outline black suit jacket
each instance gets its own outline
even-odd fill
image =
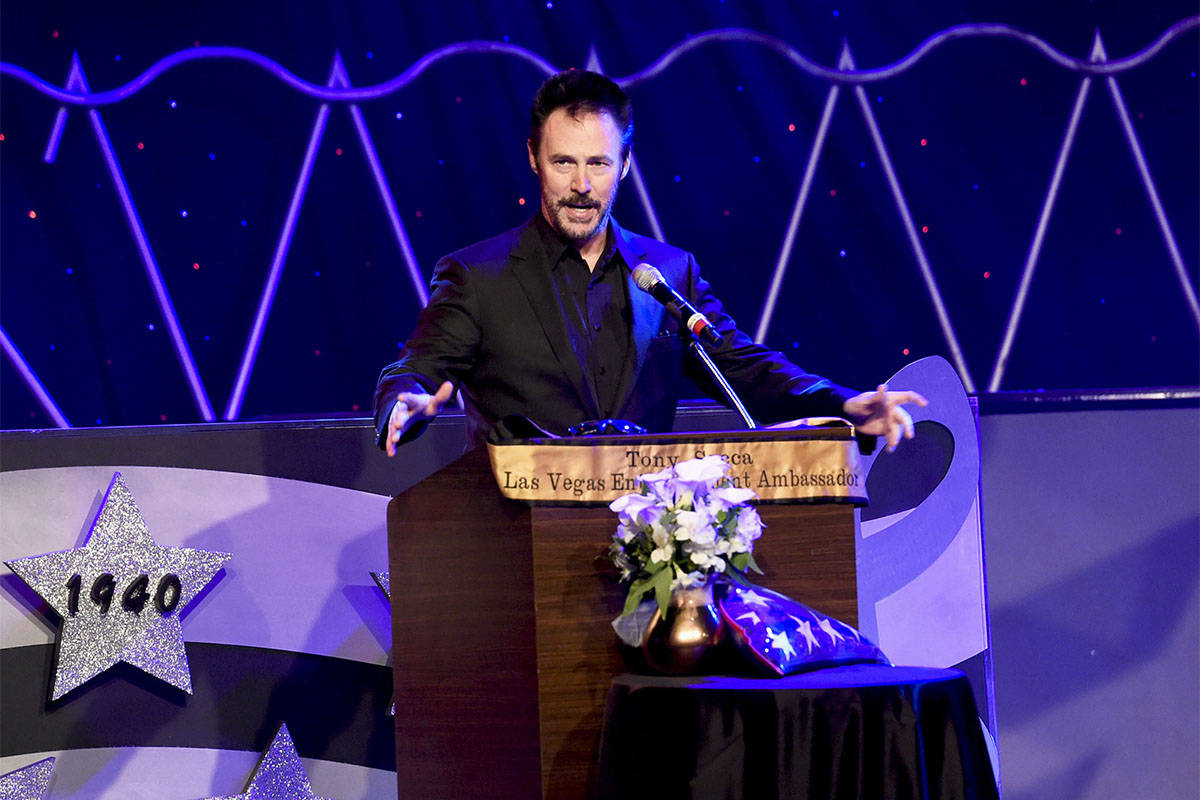
[[[382,436],[398,391],[432,392],[447,379],[463,391],[471,438],[481,441],[496,422],[510,414],[522,414],[553,433],[563,434],[569,426],[599,416],[595,398],[571,343],[560,298],[542,260],[538,234],[532,220],[522,226],[444,257],[435,267],[430,298],[398,360],[383,370],[375,394],[376,425]],[[680,323],[652,297],[635,286],[630,269],[643,261],[656,266],[670,283],[705,314],[722,335],[722,346],[708,350],[756,419],[768,422],[814,415],[840,415],[844,400],[856,393],[799,369],[781,354],[753,343],[722,310],[690,253],[624,230],[612,221],[615,245],[624,262],[632,317],[632,356],[621,384],[618,417],[636,422],[653,432],[671,430],[683,375],[689,375],[708,395],[723,401],[716,386],[687,348]],[[413,426],[401,442],[419,435],[424,426]]]

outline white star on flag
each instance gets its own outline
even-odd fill
[[[776,633],[767,628],[766,632],[771,641],[771,646],[775,649],[782,651],[784,657],[793,657],[797,655],[792,643],[784,630]]]

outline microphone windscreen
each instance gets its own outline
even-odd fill
[[[664,282],[663,276],[659,270],[650,264],[642,262],[633,271],[633,278],[638,287],[644,291],[649,292],[654,285],[660,283]]]

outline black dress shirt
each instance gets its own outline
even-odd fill
[[[535,224],[542,246],[547,272],[553,281],[574,351],[602,418],[614,416],[618,411],[618,392],[626,373],[632,366],[630,357],[632,320],[626,277],[630,269],[616,248],[614,235],[608,231],[606,248],[591,271],[574,244],[560,236],[539,212]]]

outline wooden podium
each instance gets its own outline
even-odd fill
[[[506,500],[495,484],[485,448],[477,448],[392,500],[387,508],[395,686],[398,798],[429,800],[548,798],[555,800],[592,796],[605,700],[611,679],[626,671],[610,621],[621,612],[625,592],[602,557],[617,523],[608,507],[546,507]],[[857,625],[855,560],[852,507],[845,504],[761,505],[757,508],[767,528],[754,553],[764,572],[761,583],[852,625]]]

